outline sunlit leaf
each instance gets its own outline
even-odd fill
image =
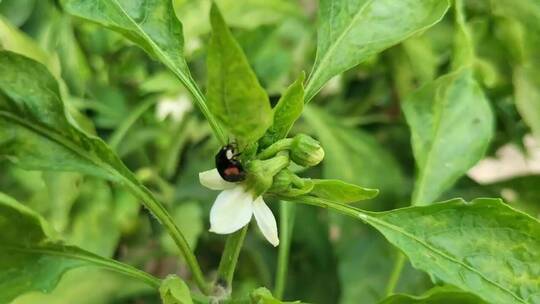
[[[244,145],[259,139],[266,131],[272,122],[272,113],[268,96],[259,83],[255,74],[251,68],[241,48],[228,28],[217,6],[213,4],[210,12],[211,16],[212,31],[207,60],[208,82],[208,105],[210,109],[230,135],[240,143]]]
[[[458,199],[427,206],[410,207],[383,212],[367,212],[345,205],[305,197],[297,200],[301,202],[331,208],[361,220],[374,227],[409,258],[413,266],[430,274],[432,278],[458,287],[464,291],[475,294],[487,302],[496,304],[517,303],[537,303],[540,299],[540,221],[509,207],[497,199],[477,199],[470,202]]]
[[[488,144],[493,134],[493,116],[489,103],[482,90],[475,80],[470,69],[464,68],[427,84],[411,94],[402,104],[403,111],[412,133],[412,146],[418,169],[413,198],[413,204],[429,204],[433,202],[484,155]]]
[[[449,6],[448,1],[440,0],[408,0],[404,1],[382,0],[322,0],[319,4],[319,19],[317,55],[313,69],[309,77],[306,87],[306,101],[310,101],[330,78],[351,68],[365,60],[369,57],[437,23],[444,15]]]

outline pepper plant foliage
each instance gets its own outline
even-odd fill
[[[525,148],[523,137],[529,133],[538,138],[540,105],[540,5],[535,0],[400,0],[238,1],[160,0],[0,0],[0,303],[310,303],[540,303],[540,238],[538,176],[530,175],[481,185],[466,176],[469,169],[504,145],[513,144]],[[222,154],[237,161],[235,171],[246,174],[237,183],[224,180],[215,169],[214,155],[227,144],[237,155]],[[249,229],[252,216],[259,229]],[[222,191],[217,195],[201,186]]]

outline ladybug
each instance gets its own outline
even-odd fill
[[[239,159],[237,158],[240,154],[236,153],[235,145],[231,144],[228,144],[219,150],[215,157],[215,164],[219,174],[225,180],[231,182],[238,182],[243,181],[246,177],[246,173]]]

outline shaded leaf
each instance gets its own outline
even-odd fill
[[[404,1],[382,0],[320,0],[319,5],[319,21],[317,51],[317,55],[314,66],[306,86],[306,102],[312,99],[329,79],[357,65],[371,56],[437,23],[445,14],[449,6],[448,1],[434,0],[410,0]]]

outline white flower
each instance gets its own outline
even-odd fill
[[[156,116],[158,120],[163,121],[169,116],[175,121],[178,122],[182,121],[184,115],[192,109],[192,104],[189,97],[183,94],[173,98],[165,98],[157,103],[156,112]]]
[[[277,226],[275,218],[271,211],[261,196],[255,198],[253,194],[246,190],[243,184],[237,183],[233,183],[223,180],[216,169],[212,169],[204,172],[199,173],[199,178],[202,185],[213,190],[223,190],[217,197],[210,211],[210,231],[219,234],[230,234],[240,229],[249,223],[254,214],[258,226],[264,236],[273,246],[277,246],[279,242]]]

